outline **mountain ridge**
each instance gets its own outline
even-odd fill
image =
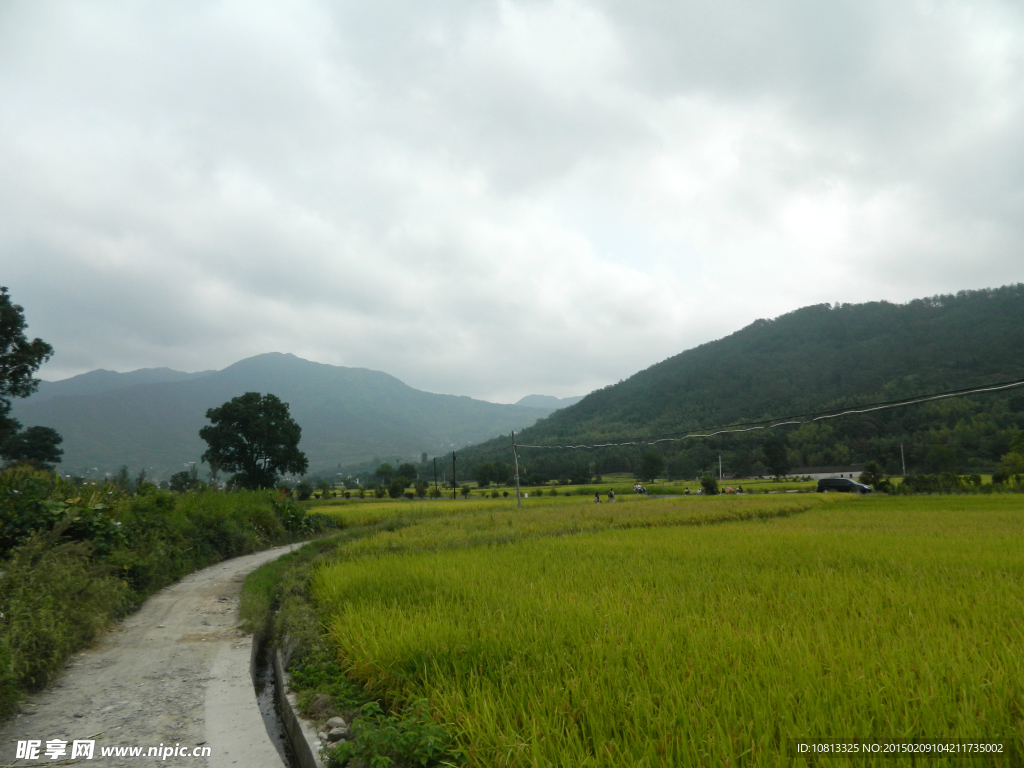
[[[25,425],[51,426],[64,436],[62,473],[107,473],[126,463],[133,470],[143,466],[151,476],[164,477],[198,459],[206,448],[197,433],[206,422],[205,411],[247,391],[271,392],[290,404],[292,415],[304,430],[300,447],[310,459],[310,472],[325,472],[340,465],[353,464],[381,455],[415,456],[440,453],[530,424],[551,411],[491,403],[461,396],[435,394],[417,390],[384,372],[316,363],[285,353],[268,353],[241,360],[219,371],[178,380],[145,382],[98,392],[15,401],[12,415]]]
[[[820,304],[803,307],[770,320],[760,319],[725,337],[692,348],[657,363],[616,384],[592,392],[576,404],[557,411],[517,434],[517,442],[538,444],[585,443],[673,433],[901,397],[1024,378],[1024,283],[915,300],[905,303]],[[900,445],[905,443],[908,465],[926,470],[981,469],[993,466],[1024,432],[1024,394],[1018,391],[861,416],[786,431],[792,466],[820,465],[877,459],[892,472],[901,468]],[[734,465],[742,470],[763,462],[757,444],[765,435],[666,445],[659,449],[671,466],[678,458],[681,474],[710,467],[709,451],[726,451]],[[588,453],[587,458],[598,471],[626,471],[639,459],[640,447]],[[526,463],[555,477],[583,454],[535,456],[526,450]],[[508,451],[494,441],[466,448],[463,452],[468,463]]]

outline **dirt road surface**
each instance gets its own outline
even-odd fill
[[[73,740],[96,740],[93,760],[75,759],[84,766],[171,765],[211,768],[280,768],[284,765],[263,724],[250,676],[251,637],[238,630],[238,600],[246,574],[300,545],[292,545],[229,560],[193,574],[154,595],[139,610],[114,627],[91,649],[74,657],[62,677],[52,687],[28,700],[21,713],[0,727],[0,766],[57,765],[70,763]],[[187,748],[190,756],[145,757],[101,757],[101,747],[143,747],[142,753],[160,746]],[[16,759],[17,740],[42,741],[37,759]],[[67,740],[67,753],[51,760],[45,753],[47,740]],[[195,747],[209,746],[210,757],[191,757]]]

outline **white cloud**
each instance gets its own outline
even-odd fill
[[[58,349],[44,375],[54,378],[88,369],[166,365],[189,370],[225,366],[246,355],[278,349],[325,362],[382,369],[424,389],[511,400],[529,392],[573,395],[612,382],[680,350],[807,303],[899,299],[1022,280],[1024,21],[1017,5],[997,2],[697,3],[585,1],[306,3],[7,3],[0,7],[0,273],[37,333]]]

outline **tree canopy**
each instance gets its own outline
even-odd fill
[[[34,426],[9,436],[0,445],[0,457],[12,463],[29,463],[41,469],[53,470],[55,464],[60,462],[63,451],[58,447],[63,439],[53,428],[40,426]]]
[[[38,385],[38,381],[32,378],[32,374],[47,360],[53,355],[53,349],[49,344],[38,338],[29,341],[25,334],[26,324],[22,307],[12,303],[6,287],[0,287],[0,415],[6,415],[10,408],[10,398],[15,397],[26,397],[34,392]]]
[[[31,376],[53,353],[52,346],[38,338],[29,341],[25,333],[27,327],[22,306],[12,303],[6,287],[0,287],[0,456],[10,461],[29,461],[48,468],[59,461],[63,451],[55,447],[63,440],[57,432],[48,427],[33,427],[19,434],[20,422],[9,417],[12,397],[26,398],[38,388],[38,381]]]
[[[291,417],[288,405],[272,394],[262,395],[256,392],[248,392],[231,400],[219,407],[207,410],[206,416],[212,423],[202,428],[199,434],[209,447],[201,458],[212,467],[235,473],[234,483],[246,488],[273,488],[281,473],[304,474],[308,467],[308,459],[298,447],[302,429]]]

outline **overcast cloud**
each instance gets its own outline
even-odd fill
[[[806,304],[910,298],[1024,281],[1024,12],[1018,2],[645,2],[420,2],[50,2],[8,0],[0,7],[0,281],[26,310],[31,332],[54,344],[57,354],[41,373],[51,380],[95,368],[219,368],[262,351],[284,351],[316,361],[384,370],[419,388],[509,402],[531,392],[563,396],[591,391],[685,349]]]

